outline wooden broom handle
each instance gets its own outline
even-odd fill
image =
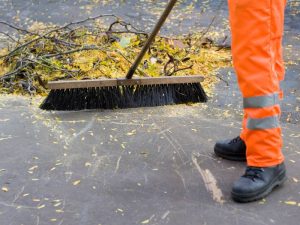
[[[153,30],[147,40],[141,51],[135,60],[128,72],[126,76],[127,79],[131,79],[136,70],[144,56],[147,51],[158,33],[160,30],[160,29],[169,15],[177,1],[178,0],[170,0],[167,6]]]

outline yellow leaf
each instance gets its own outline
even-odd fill
[[[297,205],[297,202],[293,201],[285,201],[285,204],[290,205]]]
[[[45,204],[39,206],[36,208],[41,209],[45,207]]]
[[[260,202],[259,200],[259,204],[265,204],[266,202],[265,198],[264,200],[263,198]]]
[[[32,167],[27,170],[32,171],[38,168],[38,166],[36,165]]]
[[[128,136],[131,136],[136,134],[136,130],[132,130],[132,131],[127,133]]]
[[[4,186],[3,188],[2,186],[2,191],[4,192],[8,192],[10,190],[8,188]]]
[[[142,220],[141,224],[147,224],[151,221],[148,219],[143,221]]]
[[[81,181],[79,180],[77,180],[73,182],[74,187],[75,186],[79,184],[80,184]]]
[[[91,163],[90,162],[86,162],[85,165],[85,167],[90,167],[91,165]]]
[[[54,207],[57,207],[61,205],[61,202],[54,204]]]

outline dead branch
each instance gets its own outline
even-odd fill
[[[192,69],[193,65],[191,65],[186,67],[180,68],[178,68],[166,76],[171,76],[180,71],[191,69]]]
[[[19,43],[19,41],[14,38],[10,35],[8,33],[0,31],[0,33],[4,35],[14,42]]]
[[[191,69],[194,66],[192,65],[185,67],[179,68],[179,63],[184,61],[188,59],[186,58],[184,58],[180,60],[174,58],[172,55],[168,54],[167,54],[169,58],[169,60],[165,65],[163,71],[164,71],[164,75],[167,76],[171,76],[180,71]],[[171,65],[171,68],[168,69],[168,66]],[[169,71],[174,70],[171,72]]]
[[[143,42],[149,33],[140,30],[128,23],[123,21],[118,17],[112,14],[107,14],[88,18],[74,22],[68,23],[62,26],[50,26],[46,29],[40,30],[36,33],[6,22],[0,20],[0,24],[6,25],[10,28],[15,30],[16,38],[8,33],[1,32],[3,35],[7,36],[10,40],[7,54],[0,56],[0,62],[7,71],[12,65],[16,65],[12,70],[3,75],[0,75],[0,84],[3,88],[7,88],[12,91],[21,88],[27,92],[31,93],[37,91],[46,91],[38,87],[46,88],[43,80],[43,76],[49,73],[54,76],[50,80],[68,79],[80,76],[80,79],[89,79],[90,74],[96,72],[95,77],[115,75],[116,69],[122,71],[126,70],[127,64],[132,65],[135,55],[139,50],[139,43]],[[205,42],[198,43],[199,37],[190,35],[186,37],[178,38],[159,37],[149,50],[149,55],[157,59],[154,66],[162,67],[164,76],[172,76],[181,71],[190,69],[194,66],[186,62],[190,59],[189,54],[198,54],[201,48],[205,47],[209,48],[215,46],[211,39]],[[181,52],[174,51],[171,56],[167,50],[174,47],[169,42],[162,39],[182,40]],[[94,21],[103,17],[113,17],[112,23],[103,27]],[[152,72],[152,68],[141,67],[137,69],[138,75],[149,77],[146,71]],[[121,40],[124,36],[120,34],[131,34],[128,47],[124,47]],[[85,61],[77,60],[77,55],[72,55],[73,53],[95,50],[86,54],[79,54],[79,57],[87,57],[87,65],[85,65]],[[201,41],[211,27],[216,19],[216,15],[212,20],[209,26],[201,35]],[[170,60],[166,63],[162,60],[167,54]],[[116,67],[110,65],[110,63],[116,64]],[[20,41],[15,39],[20,37]],[[196,45],[196,48],[190,48]]]
[[[133,26],[129,23],[123,21],[117,20],[115,21],[111,24],[106,32],[107,33],[116,33],[114,34],[129,33],[139,35],[146,35],[144,36],[148,37],[148,33],[144,32],[140,30],[139,30]],[[121,26],[126,29],[123,31],[117,31],[113,30],[113,27],[117,25],[121,25]],[[129,27],[132,27],[133,29],[132,31]]]
[[[16,48],[6,55],[0,56],[0,60],[1,58],[10,57],[14,55],[14,53],[15,53],[25,47],[39,40],[44,38],[53,33],[56,32],[69,28],[72,26],[81,24],[89,21],[96,20],[100,18],[107,17],[113,17],[117,19],[119,19],[118,17],[113,14],[103,14],[105,15],[100,15],[93,17],[89,17],[83,20],[78,21],[69,23],[63,26],[58,27],[51,30],[42,35],[38,35],[38,37],[27,42],[17,47]],[[11,27],[15,28],[19,29],[18,28],[14,26],[9,24]],[[2,23],[7,25],[9,23],[1,21],[3,22]],[[30,32],[25,30],[24,30],[24,32]],[[35,33],[32,34],[36,35]]]
[[[20,32],[27,34],[36,34],[27,30],[16,26],[5,21],[0,21],[0,24],[6,25],[7,26]]]
[[[52,54],[47,54],[42,56],[41,58],[50,58],[66,55],[71,54],[82,51],[94,50],[107,51],[108,51],[108,49],[97,47],[99,46],[84,46],[84,47],[76,49],[71,50],[69,51],[63,52]]]
[[[227,87],[229,86],[229,82],[227,81],[219,75],[217,74],[213,74],[211,75],[217,77],[217,78],[225,83]]]
[[[28,62],[26,63],[25,63],[14,70],[12,71],[7,73],[0,77],[0,81],[3,81],[8,79],[12,77],[13,76],[17,75],[19,73],[24,69],[31,63]]]

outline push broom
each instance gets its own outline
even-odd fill
[[[89,109],[109,109],[124,108],[149,107],[176,104],[206,102],[207,96],[200,83],[205,79],[201,76],[197,75],[187,76],[179,76],[145,77],[133,78],[133,75],[140,63],[177,1],[178,0],[170,0],[165,10],[147,40],[140,53],[126,75],[126,78],[108,79],[79,80],[57,81],[50,82],[46,85],[50,90],[49,94],[40,106],[42,110],[71,111]]]

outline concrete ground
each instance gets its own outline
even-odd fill
[[[229,112],[221,110],[208,110],[209,104],[192,107],[186,106],[175,106],[155,108],[123,110],[56,113],[46,113],[39,110],[36,105],[31,105],[27,98],[1,97],[1,137],[1,156],[0,163],[1,187],[9,190],[0,192],[0,224],[61,224],[71,225],[114,224],[216,224],[221,221],[225,224],[286,224],[298,224],[299,216],[300,190],[299,184],[300,136],[299,125],[283,123],[283,128],[285,143],[284,151],[289,172],[289,178],[284,187],[277,190],[266,200],[248,204],[238,204],[231,201],[230,190],[232,182],[243,173],[246,164],[226,161],[215,157],[212,152],[214,142],[219,138],[232,137],[239,133],[240,122]]]
[[[21,97],[2,96],[0,103],[0,139],[1,145],[0,174],[2,191],[0,191],[0,224],[23,225],[39,224],[94,225],[103,224],[170,224],[174,225],[191,224],[216,224],[221,221],[225,224],[298,224],[300,204],[299,168],[300,154],[300,134],[299,123],[282,121],[285,144],[284,149],[289,178],[284,187],[277,190],[265,200],[248,204],[236,204],[230,198],[231,183],[242,174],[246,164],[226,161],[215,157],[212,150],[215,141],[220,138],[232,137],[238,134],[240,129],[240,110],[234,106],[239,100],[234,82],[230,82],[228,90],[221,89],[222,83],[215,91],[219,94],[208,103],[195,106],[171,106],[155,108],[103,111],[70,112],[50,113],[37,109],[36,101]],[[293,81],[299,86],[299,76]]]
[[[241,109],[241,99],[232,69],[221,70],[220,75],[226,82],[221,81],[215,88],[214,94],[208,103],[191,106],[186,105],[107,111],[61,112],[45,112],[38,109],[38,103],[42,99],[0,95],[0,225],[119,225],[148,224],[192,225],[239,224],[247,225],[260,224],[299,224],[300,214],[300,117],[299,108],[300,104],[299,33],[299,26],[291,19],[292,15],[288,13],[287,20],[285,44],[286,48],[287,74],[283,87],[286,97],[282,105],[283,112],[282,123],[285,144],[283,150],[288,171],[288,180],[282,188],[278,188],[268,197],[260,201],[247,204],[237,204],[230,199],[231,183],[244,172],[245,164],[223,160],[215,156],[212,149],[216,140],[236,136],[240,132]]]

